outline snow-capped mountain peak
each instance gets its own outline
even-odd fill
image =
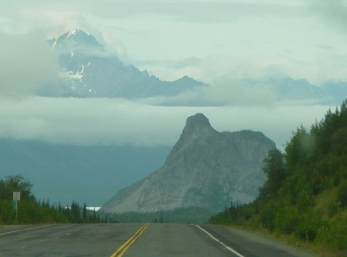
[[[176,81],[163,81],[145,71],[141,71],[137,68],[131,65],[126,65],[113,53],[108,51],[89,33],[79,28],[77,28],[58,37],[47,41],[50,46],[57,52],[60,69],[60,74],[61,82],[59,86],[51,85],[50,84],[37,90],[37,95],[45,96],[77,95],[83,97],[106,97],[139,98],[162,96],[173,96],[193,89],[197,87],[205,86],[203,82],[195,81],[187,77]]]
[[[67,32],[56,39],[49,40],[52,44],[52,48],[63,50],[71,52],[73,50],[77,48],[84,48],[103,49],[103,47],[92,35],[80,28],[77,28],[73,30],[68,32]]]
[[[90,35],[89,33],[80,28],[76,28],[76,29],[66,33],[69,33],[67,34],[67,38],[71,38],[81,35]]]

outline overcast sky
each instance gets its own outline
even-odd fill
[[[0,95],[16,95],[16,98],[2,97],[0,104],[0,137],[41,139],[56,142],[66,142],[79,144],[94,143],[129,143],[142,145],[173,144],[178,138],[187,117],[202,111],[217,130],[228,130],[251,129],[262,131],[280,146],[289,140],[292,131],[301,124],[309,125],[324,116],[328,106],[284,106],[264,104],[268,98],[262,94],[261,106],[247,106],[247,99],[236,106],[213,108],[159,107],[121,100],[42,99],[28,96],[36,85],[57,79],[57,60],[44,45],[44,39],[58,36],[79,26],[91,33],[110,50],[118,54],[123,60],[164,80],[174,80],[186,75],[213,85],[222,81],[237,81],[243,78],[266,79],[290,76],[295,79],[306,79],[317,86],[326,81],[347,81],[347,6],[345,0],[275,0],[226,0],[222,1],[170,0],[97,0],[49,0],[13,0],[1,3],[0,16]],[[246,93],[254,101],[259,94]],[[230,87],[236,84],[230,83],[222,87]]]

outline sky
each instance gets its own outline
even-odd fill
[[[308,127],[323,117],[330,106],[285,105],[274,102],[266,91],[249,91],[238,87],[238,80],[249,78],[261,81],[266,79],[288,77],[308,80],[311,84],[319,85],[327,81],[347,81],[347,2],[343,0],[226,0],[222,1],[170,0],[68,0],[11,0],[1,4],[0,21],[0,136],[21,139],[38,139],[54,143],[87,144],[131,144],[143,146],[172,145],[176,142],[184,126],[186,118],[198,112],[205,113],[214,128],[220,131],[234,131],[244,129],[260,131],[276,142],[277,146],[282,149],[296,128],[302,124]],[[233,106],[206,107],[175,107],[155,106],[147,102],[133,102],[122,99],[57,99],[36,97],[31,94],[38,85],[57,80],[57,58],[44,43],[45,39],[56,37],[78,26],[92,34],[110,51],[116,54],[126,63],[132,64],[141,70],[145,70],[163,80],[174,80],[186,75],[214,86],[209,93],[222,99],[227,91],[235,101]]]

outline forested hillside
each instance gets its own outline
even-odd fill
[[[265,161],[264,171],[268,177],[264,185],[259,191],[259,195],[255,201],[246,205],[226,207],[224,211],[210,218],[210,223],[217,223],[236,224],[257,229],[265,229],[278,235],[283,234],[295,237],[300,240],[305,240],[331,251],[338,251],[341,256],[347,256],[347,117],[347,100],[345,100],[340,107],[333,111],[329,110],[323,119],[307,129],[301,126],[294,132],[283,153],[276,149],[270,151]]]

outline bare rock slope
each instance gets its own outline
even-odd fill
[[[232,201],[236,203],[246,203],[255,199],[258,194],[258,188],[263,185],[266,178],[262,170],[263,162],[269,150],[275,148],[275,143],[261,133],[247,130],[236,132],[219,132],[213,129],[208,120],[202,113],[187,118],[185,127],[178,141],[174,146],[167,158],[165,164],[151,175],[136,183],[119,191],[116,195],[103,206],[102,210],[106,212],[117,213],[129,211],[144,212],[173,209],[178,207],[199,206],[219,210]]]

